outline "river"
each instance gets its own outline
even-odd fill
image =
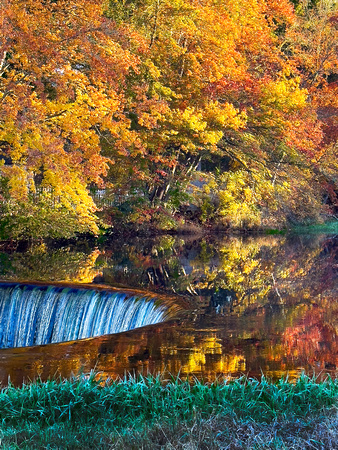
[[[221,376],[266,376],[276,378],[283,376],[296,377],[303,371],[311,375],[338,376],[338,239],[336,234],[305,234],[231,237],[213,234],[206,236],[161,236],[153,238],[113,239],[100,242],[78,241],[49,245],[43,244],[24,249],[5,249],[0,254],[0,277],[3,281],[57,283],[103,289],[107,286],[133,289],[157,298],[164,305],[176,304],[174,311],[166,321],[118,333],[64,342],[22,347],[0,348],[0,381],[5,384],[10,380],[17,385],[28,379],[63,376],[94,370],[111,377],[162,372],[180,377],[195,376],[206,381]]]

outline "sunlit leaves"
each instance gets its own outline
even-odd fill
[[[202,0],[140,0],[136,2],[86,0],[47,2],[40,0],[3,0],[0,39],[0,150],[5,163],[2,172],[6,189],[2,194],[14,201],[28,201],[40,188],[54,197],[53,204],[78,217],[80,227],[95,229],[95,207],[88,193],[89,186],[107,187],[117,196],[133,188],[145,195],[150,207],[163,203],[170,209],[170,197],[185,190],[201,160],[217,155],[229,159],[227,181],[216,186],[221,200],[233,195],[232,180],[246,179],[247,186],[234,195],[231,215],[258,224],[262,209],[254,210],[251,205],[264,201],[254,191],[253,173],[257,174],[272,212],[280,192],[269,198],[268,190],[284,189],[285,183],[293,188],[292,178],[296,175],[299,200],[318,186],[318,180],[334,191],[336,166],[335,145],[337,134],[334,119],[337,107],[336,83],[329,80],[337,73],[336,42],[337,26],[336,13],[332,2],[322,2],[314,9],[294,9],[290,1],[244,0]],[[234,206],[241,203],[245,205],[241,211]]]
[[[0,136],[2,153],[9,163],[2,169],[2,175],[8,179],[7,186],[12,199],[28,201],[29,187],[37,182],[54,197],[54,206],[77,217],[79,228],[96,230],[94,211],[95,206],[87,191],[88,183],[102,183],[102,176],[108,172],[107,159],[101,155],[100,134],[106,130],[112,135],[120,135],[123,130],[129,128],[129,119],[120,113],[123,100],[122,86],[131,67],[136,69],[138,58],[124,48],[119,35],[114,34],[114,27],[103,17],[100,3],[92,1],[81,2],[55,2],[52,7],[38,0],[22,1],[5,2],[2,14],[5,23],[0,32],[2,76],[0,80]]]

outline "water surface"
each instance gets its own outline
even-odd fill
[[[259,376],[262,372],[275,378],[287,373],[295,377],[302,371],[312,374],[330,373],[333,377],[338,374],[338,330],[337,235],[314,235],[242,237],[211,236],[201,238],[164,236],[153,239],[135,239],[129,242],[111,241],[94,249],[86,244],[55,248],[35,247],[25,252],[12,251],[1,253],[2,269],[1,278],[8,280],[33,280],[96,283],[142,289],[146,291],[170,294],[188,300],[187,313],[174,320],[117,334],[63,343],[32,347],[0,350],[0,379],[4,382],[10,377],[14,383],[20,383],[23,378],[33,378],[38,375],[45,379],[56,374],[68,376],[81,370],[88,371],[94,368],[112,377],[126,374],[165,371],[182,376],[193,374],[201,378],[210,380],[220,375],[238,376],[242,374]]]

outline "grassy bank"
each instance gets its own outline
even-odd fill
[[[25,449],[50,448],[67,449],[142,449],[165,448],[169,449],[272,448],[338,448],[337,426],[338,419],[335,407],[338,397],[338,382],[328,379],[319,383],[303,375],[295,384],[283,379],[275,384],[264,379],[260,381],[243,378],[235,381],[221,382],[206,385],[197,381],[191,383],[175,380],[164,383],[160,376],[103,383],[98,382],[93,375],[75,379],[32,383],[19,388],[9,387],[3,388],[0,397],[1,440],[0,447],[4,449],[20,448]]]
[[[315,224],[307,226],[299,226],[295,227],[290,230],[293,234],[321,234],[319,233],[326,234],[334,234],[338,233],[338,220],[334,220],[336,221],[327,222],[322,224]]]

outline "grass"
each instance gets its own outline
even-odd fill
[[[291,229],[292,232],[296,234],[316,234],[320,233],[331,234],[336,234],[338,231],[338,220],[333,220],[335,221],[326,222],[322,224],[316,224],[305,226],[297,226]]]
[[[273,383],[263,377],[260,381],[243,377],[237,380],[228,380],[207,384],[194,380],[190,382],[178,379],[164,380],[161,376],[151,377],[128,378],[117,381],[100,381],[95,374],[66,380],[38,381],[18,388],[11,386],[3,388],[0,394],[0,449],[157,449],[188,449],[297,448],[338,448],[338,416],[335,408],[338,397],[338,381],[328,378],[321,382],[303,375],[293,384],[286,379]]]

